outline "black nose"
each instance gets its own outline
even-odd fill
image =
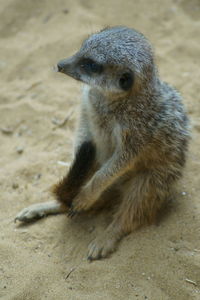
[[[58,72],[62,72],[62,68],[58,63],[57,65],[57,70]]]
[[[59,61],[57,65],[58,71],[59,72],[64,72],[65,68],[65,60],[60,60],[62,61]]]
[[[57,64],[57,71],[73,77],[74,72],[76,67],[76,58],[77,57],[73,56],[65,59],[60,60]]]
[[[57,65],[58,71],[64,73],[67,71],[70,66],[70,62],[69,59],[63,59],[61,60],[57,63]]]

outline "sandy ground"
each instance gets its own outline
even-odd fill
[[[200,152],[200,88],[199,81],[200,73],[199,64],[200,42],[200,0],[168,0],[164,1],[126,0],[103,0],[99,1],[89,0],[31,0],[0,0],[0,74],[1,78],[0,93],[0,183],[1,190],[0,201],[0,298],[4,300],[77,299],[126,299],[177,300],[200,299],[200,261],[199,222],[200,204],[199,200],[200,186],[199,182]],[[107,259],[88,263],[86,259],[87,244],[107,225],[107,216],[101,213],[95,217],[79,218],[71,222],[65,215],[53,216],[25,226],[14,224],[13,220],[18,211],[31,204],[51,199],[49,189],[66,171],[66,167],[60,165],[59,161],[70,162],[72,158],[72,146],[80,99],[80,84],[61,74],[53,73],[51,67],[60,59],[72,54],[87,35],[105,26],[123,24],[140,30],[151,40],[156,51],[156,58],[162,78],[178,88],[181,92],[191,120],[193,135],[184,176],[180,183],[178,194],[170,210],[157,226],[146,227],[126,237],[121,243],[117,252]]]

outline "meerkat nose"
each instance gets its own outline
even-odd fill
[[[58,62],[57,67],[57,71],[60,72],[64,72],[64,66],[65,68],[64,60],[62,60]]]
[[[70,75],[71,71],[75,68],[73,68],[74,62],[74,57],[70,57],[70,58],[63,59],[58,62],[57,64],[57,68],[58,72],[64,73]]]
[[[72,57],[69,58],[60,60],[57,64],[58,72],[67,73],[69,72],[66,72],[70,70],[73,65],[73,61]]]
[[[65,74],[77,80],[80,80],[80,76],[78,71],[77,70],[77,59],[75,54],[74,56],[70,57],[69,58],[60,60],[57,64],[57,71]]]

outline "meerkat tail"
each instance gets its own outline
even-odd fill
[[[58,201],[68,207],[70,207],[74,198],[79,192],[83,184],[85,183],[89,176],[94,165],[95,161],[95,155],[96,151],[95,146],[91,141],[86,141],[82,143],[77,152],[74,160],[68,174],[57,184],[54,186],[52,191]]]

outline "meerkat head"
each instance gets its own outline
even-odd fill
[[[124,27],[114,27],[110,28],[107,28],[97,33],[92,35],[84,41],[79,51],[70,58],[61,60],[57,65],[58,71],[68,75],[93,87],[99,88],[103,91],[118,93],[125,93],[144,88],[145,84],[149,84],[155,76],[155,71],[151,46],[146,38],[140,33],[132,29]]]

